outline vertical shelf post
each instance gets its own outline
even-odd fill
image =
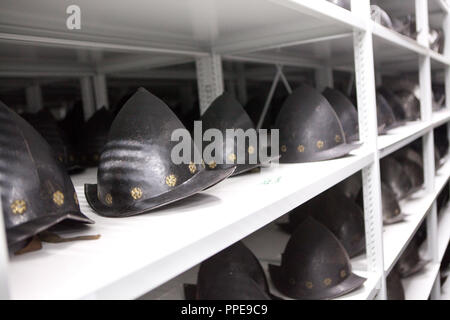
[[[109,106],[107,90],[107,87],[105,74],[96,74],[93,78],[94,91],[95,99],[96,107],[95,105],[96,110],[97,110],[103,107],[107,107]]]
[[[432,118],[432,90],[431,67],[431,60],[430,55],[427,51],[427,55],[419,55],[419,80],[421,100],[421,119],[426,122],[430,122]],[[434,193],[435,177],[434,148],[434,133],[432,129],[424,135],[422,140],[423,150],[424,176],[424,185],[427,193]],[[416,24],[418,34],[417,41],[422,45],[429,48],[429,41],[428,0],[415,0]],[[428,214],[426,222],[427,226],[427,240],[428,254],[433,263],[438,262],[437,216],[436,202],[434,202]],[[440,283],[439,278],[435,282],[431,294],[431,299],[439,299]]]
[[[362,170],[363,180],[364,217],[365,221],[366,247],[368,265],[368,271],[377,273],[381,280],[379,291],[377,297],[382,300],[386,299],[386,284],[384,271],[382,217],[380,168],[377,141],[378,136],[377,125],[375,79],[373,48],[373,42],[371,30],[366,29],[361,31],[354,31],[354,52],[358,109],[358,114],[360,137],[366,148],[370,148],[373,152],[373,160],[371,164]],[[352,0],[351,5],[352,11],[369,22],[370,18],[370,0]]]
[[[27,108],[27,112],[35,113],[42,109],[43,107],[43,101],[41,88],[39,84],[33,84],[25,89],[26,97]]]
[[[84,119],[86,121],[94,114],[96,109],[95,105],[94,96],[91,77],[87,76],[80,78],[80,84],[83,107]]]
[[[316,88],[321,92],[327,87],[332,88],[334,87],[333,71],[331,67],[329,66],[325,66],[325,67],[317,69],[315,71]]]
[[[224,89],[223,80],[223,76],[221,56],[213,53],[207,56],[196,58],[196,71],[197,75],[198,89],[200,104],[200,114],[202,115],[213,101],[217,97],[222,94]]]

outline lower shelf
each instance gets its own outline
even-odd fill
[[[422,271],[408,278],[402,280],[403,285],[405,293],[405,300],[427,300],[431,292],[434,283],[439,273],[440,264],[429,262]]]
[[[271,292],[275,295],[287,300],[291,299],[278,292],[272,283],[267,268],[269,263],[279,264],[281,260],[281,255],[285,246],[289,239],[289,235],[281,230],[275,222],[270,224],[254,233],[242,240],[251,251],[257,256],[264,268]],[[196,283],[199,265],[189,270],[149,293],[140,298],[143,299],[159,299],[180,300],[184,299],[183,284],[188,283]],[[373,299],[378,292],[380,282],[380,278],[375,274],[362,270],[357,267],[359,261],[361,257],[352,260],[353,271],[357,274],[367,279],[363,286],[354,291],[334,300],[366,300]],[[285,218],[282,218],[277,221],[279,222]]]

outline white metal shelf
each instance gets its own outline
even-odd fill
[[[421,45],[415,40],[383,26],[375,22],[370,22],[372,31],[375,37],[382,40],[390,43],[394,45],[416,53],[422,55],[426,55],[429,51],[429,49]]]
[[[433,113],[431,122],[419,121],[409,122],[402,126],[389,131],[388,134],[384,135],[378,137],[378,146],[380,157],[380,159],[392,153],[409,144],[415,140],[421,137],[432,129],[446,123],[450,120],[450,111],[444,109]]]
[[[317,1],[293,0],[244,0],[213,1],[205,0],[180,2],[176,0],[132,0],[124,3],[101,0],[95,2],[83,0],[77,2],[83,14],[81,30],[72,31],[66,28],[66,4],[56,0],[43,0],[39,5],[22,0],[16,1],[3,1],[0,7],[0,38],[5,41],[35,45],[35,50],[41,50],[41,45],[79,49],[86,49],[97,51],[96,58],[101,58],[101,50],[135,53],[158,53],[189,56],[205,55],[212,51],[220,54],[243,53],[323,39],[364,28],[364,21],[356,15],[324,0]],[[252,14],[248,16],[248,8],[252,8]],[[109,66],[114,65],[114,61],[107,61]],[[68,66],[75,60],[68,60]],[[142,61],[141,65],[145,66],[146,62]]]
[[[424,268],[424,269],[408,278],[402,279],[402,282],[405,294],[405,300],[427,300],[429,297],[434,283],[439,273],[439,269],[440,265],[436,263],[429,262]]]
[[[440,126],[450,121],[450,111],[445,109],[439,111],[433,112],[432,117],[432,127],[435,128]]]
[[[310,44],[326,45],[337,39],[338,48],[347,43],[348,54],[340,55],[332,54],[328,62],[337,68],[349,70],[353,68],[352,31],[365,29],[367,24],[360,16],[324,0],[274,0],[190,1],[181,4],[175,0],[162,1],[158,0],[133,0],[126,5],[100,0],[93,5],[91,1],[82,0],[77,3],[84,11],[82,29],[75,32],[65,29],[65,4],[55,0],[47,0],[37,5],[21,0],[4,2],[0,7],[0,41],[27,48],[2,52],[0,74],[4,76],[13,76],[15,69],[22,76],[61,76],[66,73],[70,76],[90,75],[97,72],[108,73],[177,64],[205,55],[212,51],[219,54],[244,58],[255,61],[261,60],[257,53],[264,53],[265,61],[270,61],[269,57],[288,64],[317,67],[325,63],[320,59],[306,59],[280,54],[280,48],[299,47]],[[416,41],[371,21],[367,27],[373,31],[375,43],[380,41],[394,46],[384,46],[377,53],[382,63],[389,63],[389,67],[382,70],[406,69],[401,64],[410,61],[417,68],[416,60],[409,53],[427,55],[429,50]],[[448,66],[448,60],[441,55],[430,51],[432,59]],[[57,56],[58,62],[49,52],[49,47],[56,52],[66,52]],[[252,7],[252,16],[247,15],[247,7]],[[38,68],[36,62],[47,67]],[[327,50],[320,50],[316,53],[322,54]],[[115,16],[120,12],[120,20]],[[402,49],[399,53],[394,47]]]
[[[248,236],[243,241],[246,245],[255,255],[260,261],[266,274],[271,292],[278,296],[288,300],[292,300],[279,292],[274,286],[271,280],[268,270],[268,264],[271,263],[279,264],[281,260],[281,255],[291,235],[284,232],[278,227],[276,223],[271,223]],[[179,276],[144,296],[143,299],[164,299],[177,300],[184,299],[183,284],[188,283],[196,283],[198,270],[198,265]],[[354,271],[359,275],[368,278],[363,286],[352,292],[336,299],[337,300],[364,300],[373,299],[376,294],[380,279],[375,273],[371,273],[357,268],[352,259],[352,266]],[[284,217],[278,221],[285,220]]]
[[[140,298],[142,299],[161,300],[181,300],[185,299],[183,285],[187,283],[195,284],[197,280],[198,266],[186,272],[169,282]],[[373,273],[357,271],[355,273],[367,279],[365,283],[359,288],[354,291],[333,300],[369,300],[374,298],[376,294],[380,279]],[[278,291],[271,280],[268,270],[268,262],[261,262],[266,275],[271,293],[285,300],[294,300],[285,296]]]
[[[430,124],[423,121],[417,121],[413,122],[409,122],[402,126],[389,131],[388,134],[384,135],[378,137],[378,146],[380,158],[382,158],[392,153],[414,141],[422,136],[430,130]]]
[[[88,234],[102,234],[101,240],[58,245],[48,245],[42,251],[12,258],[9,268],[12,299],[27,298],[135,298],[160,285],[242,238],[255,231],[369,164],[372,158],[372,154],[361,149],[354,152],[358,155],[330,161],[303,164],[285,165],[263,169],[261,173],[234,177],[198,195],[148,214],[124,219],[103,218],[95,214],[86,203],[80,183],[95,181],[95,171],[90,171],[74,178],[83,212],[97,222],[82,232]],[[37,271],[41,277],[35,277]]]
[[[441,66],[447,67],[450,66],[450,59],[441,54],[430,49],[429,48],[429,53],[433,63],[433,61],[437,63]]]

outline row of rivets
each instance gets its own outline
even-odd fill
[[[12,202],[10,206],[11,210],[13,214],[22,214],[26,212],[27,210],[27,204],[25,200],[20,199]],[[54,203],[58,206],[62,206],[64,203],[65,198],[64,194],[60,191],[57,191],[52,194],[52,199]],[[73,198],[74,196],[74,200],[77,205],[79,204],[78,198],[76,193],[74,193]]]

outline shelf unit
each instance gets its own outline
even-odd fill
[[[73,177],[83,211],[97,223],[82,233],[103,235],[99,241],[45,246],[44,250],[19,257],[8,257],[3,228],[0,228],[0,297],[16,299],[44,298],[69,299],[137,298],[147,293],[146,298],[180,298],[180,280],[195,282],[196,266],[211,255],[243,238],[263,262],[271,253],[267,245],[251,247],[252,240],[263,234],[279,246],[284,242],[271,223],[289,211],[358,171],[363,172],[364,208],[368,254],[352,260],[354,270],[368,278],[364,287],[342,299],[386,299],[385,279],[423,220],[427,220],[429,250],[431,262],[421,274],[404,281],[407,298],[439,298],[438,267],[450,236],[449,208],[437,219],[435,200],[450,176],[449,161],[434,175],[433,128],[450,122],[450,98],[444,111],[431,112],[431,71],[445,73],[446,96],[450,96],[450,57],[432,51],[427,45],[428,9],[437,10],[437,0],[403,0],[416,15],[419,33],[417,42],[370,21],[369,0],[352,0],[352,12],[322,0],[194,0],[190,1],[164,0],[116,2],[78,0],[83,13],[82,30],[70,31],[65,28],[65,4],[56,0],[34,2],[15,0],[0,3],[0,41],[5,49],[0,56],[0,77],[50,78],[68,77],[80,79],[86,116],[92,114],[98,105],[107,104],[106,85],[108,75],[147,70],[195,61],[201,111],[205,110],[213,99],[223,91],[222,60],[311,68],[316,71],[318,88],[333,84],[332,70],[355,73],[357,91],[360,134],[363,145],[350,156],[330,161],[292,165],[273,165],[257,174],[231,178],[201,194],[145,215],[124,219],[108,219],[95,215],[85,202],[82,185],[97,180],[94,169]],[[425,186],[421,191],[401,203],[403,211],[409,214],[407,222],[382,229],[379,160],[420,137],[423,137]],[[388,135],[377,137],[375,98],[375,74],[381,71],[388,75],[412,70],[418,72],[421,91],[421,120],[393,130]],[[442,12],[444,25],[448,26],[447,12]],[[446,44],[450,42],[447,31]]]

